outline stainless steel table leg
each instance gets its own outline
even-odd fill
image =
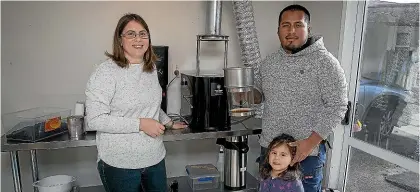
[[[12,173],[14,184],[14,188],[15,192],[22,192],[22,187],[21,180],[20,169],[19,164],[18,151],[12,151],[10,152],[11,158],[12,169]]]
[[[37,159],[36,150],[30,150],[31,162],[31,166],[33,182],[39,181],[37,180],[39,179],[38,168]],[[34,187],[34,192],[37,192],[37,188]]]

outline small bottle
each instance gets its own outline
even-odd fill
[[[179,188],[178,183],[178,182],[179,181],[176,180],[172,181],[172,182],[170,186],[170,188],[171,192],[178,192],[178,186]]]
[[[217,164],[217,168],[220,174],[220,182],[224,182],[224,155],[223,146],[221,146],[219,152]]]

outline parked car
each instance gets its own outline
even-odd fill
[[[399,118],[402,116],[403,110],[406,107],[409,96],[405,89],[397,85],[389,85],[377,80],[364,77],[360,80],[359,92],[356,107],[355,122],[359,121],[361,123],[362,127],[361,131],[353,133],[356,138],[370,142],[380,142],[390,136],[395,126],[397,126]]]

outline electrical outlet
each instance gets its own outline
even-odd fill
[[[178,65],[176,65],[176,70],[175,68],[174,75],[177,77],[179,77],[179,74]]]

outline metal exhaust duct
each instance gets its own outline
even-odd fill
[[[222,12],[222,2],[219,0],[210,0],[212,1],[207,1],[207,18],[206,35],[216,36],[220,35],[221,28]]]
[[[235,19],[236,25],[236,30],[241,50],[241,59],[245,66],[251,66],[255,67],[255,66],[260,64],[261,60],[259,45],[253,12],[253,7],[251,1],[233,1],[233,11]]]
[[[253,9],[252,2],[247,0],[240,1],[232,1],[233,7],[234,18],[236,25],[236,31],[238,36],[239,44],[241,52],[241,59],[244,65],[253,67],[254,73],[254,83],[257,87],[261,88],[261,81],[258,81],[261,79],[259,71],[260,66],[262,61],[260,52],[259,45],[255,23],[254,18],[254,13]],[[261,118],[263,113],[264,103],[256,110],[256,118]]]

